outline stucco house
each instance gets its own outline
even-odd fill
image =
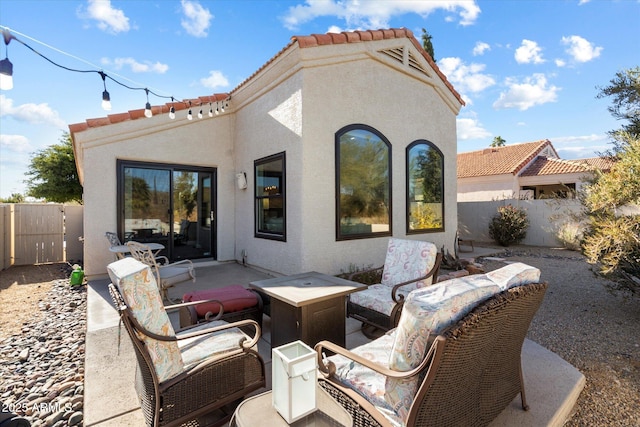
[[[297,36],[264,65],[228,94],[214,94],[153,107],[151,119],[140,109],[69,125],[84,198],[84,269],[89,278],[106,274],[106,265],[113,260],[104,235],[106,231],[116,231],[121,239],[163,243],[169,259],[236,261],[284,275],[314,270],[333,275],[349,269],[351,265],[365,266],[382,263],[389,236],[426,240],[452,248],[457,225],[456,192],[456,117],[464,102],[410,31],[404,28]]]
[[[607,170],[612,166],[610,160],[602,157],[574,160],[566,160],[560,159],[550,140],[546,140],[508,145],[500,147],[491,147],[475,151],[457,154],[457,202],[514,199],[539,199],[554,196],[573,198],[594,169]]]

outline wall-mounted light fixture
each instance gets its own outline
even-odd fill
[[[236,174],[236,181],[238,189],[242,190],[247,188],[247,181],[246,174],[245,172],[241,172]]]

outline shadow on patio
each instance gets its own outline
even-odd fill
[[[133,386],[136,364],[133,348],[126,331],[119,331],[118,322],[119,318],[107,291],[108,279],[90,281],[88,286],[85,370],[84,426],[143,426],[144,422]],[[491,426],[561,426],[571,414],[578,396],[584,385],[584,376],[572,366],[553,353],[529,340],[525,340],[522,358],[527,396],[531,409],[526,412],[521,410],[518,397],[492,422]],[[188,282],[170,290],[170,297],[177,298],[189,290],[197,290],[236,284],[247,286],[249,282],[274,277],[260,271],[231,262],[196,264],[197,283]],[[270,318],[264,315],[262,337],[258,344],[258,350],[265,363],[268,390],[271,386]],[[346,319],[346,346],[350,349],[369,341],[360,331],[360,323],[352,319]],[[177,328],[177,313],[171,317]]]

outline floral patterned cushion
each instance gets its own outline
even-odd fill
[[[183,362],[187,368],[213,355],[220,355],[240,348],[239,344],[242,338],[251,339],[238,328],[231,328],[229,329],[192,338],[185,339],[177,341],[180,350]],[[179,337],[184,334],[198,331],[221,325],[228,324],[226,321],[214,321],[199,325],[177,334]]]
[[[496,270],[490,272],[486,274],[486,277],[493,281],[499,286],[501,291],[517,286],[528,284],[537,283],[540,281],[540,270],[534,267],[518,262],[516,262]]]
[[[439,334],[445,329],[459,320],[481,301],[488,299],[499,290],[497,285],[482,275],[477,275],[449,280],[423,289],[419,289],[409,294],[404,306],[395,335],[395,339],[390,353],[389,368],[401,371],[406,371],[418,366],[425,356],[430,344],[429,338]],[[386,386],[386,397],[396,413],[404,420],[407,416],[418,386],[418,378],[410,378],[402,381],[388,379]]]
[[[394,238],[390,238],[389,241],[381,280],[381,284],[390,286],[421,277],[428,273],[434,265],[437,255],[437,248],[434,244],[429,242]],[[419,282],[418,287],[423,287],[431,284],[432,278]]]
[[[365,290],[353,293],[349,297],[351,302],[389,316],[395,306],[391,294],[391,288],[397,284],[424,276],[433,268],[437,254],[437,249],[435,245],[429,242],[390,238],[388,244],[386,257],[380,284],[371,285]],[[432,283],[432,278],[406,285],[399,289],[399,293],[405,296],[413,290],[427,286]]]
[[[138,322],[146,329],[158,335],[174,336],[175,333],[165,309],[153,274],[148,266],[132,258],[128,257],[108,265],[108,270],[112,283],[118,287],[125,302]],[[157,375],[160,382],[167,380],[182,372],[184,367],[179,348],[176,342],[156,340],[139,333],[139,337],[143,340],[153,363]]]
[[[384,386],[386,377],[343,356],[339,355],[335,355],[327,358],[336,365],[336,376],[342,383],[358,392],[370,402],[376,406],[385,407],[388,409],[392,409],[385,399],[385,390]],[[384,367],[388,367],[390,350],[394,340],[393,335],[385,334],[379,338],[361,346],[355,348],[351,351],[371,361]]]
[[[354,293],[349,296],[351,302],[358,305],[390,316],[393,309],[396,303],[393,301],[391,293],[391,287],[380,284],[371,285],[366,289]],[[400,293],[406,296],[409,292],[418,288],[418,283],[413,283],[402,287]]]

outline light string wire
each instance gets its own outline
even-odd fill
[[[178,102],[187,105],[187,103],[191,104],[191,101],[177,101],[176,97],[160,95],[147,87],[136,87],[130,86],[119,81],[107,74],[103,69],[97,70],[81,70],[64,66],[55,62],[12,34],[12,32],[33,41],[46,47],[96,68],[100,68],[90,62],[49,45],[10,28],[0,24],[0,27],[6,40],[14,40],[27,48],[37,55],[54,65],[68,71],[80,73],[95,73],[100,75],[103,80],[107,78],[117,84],[130,90],[138,90],[145,91],[148,97],[149,93],[159,98],[170,99],[172,103]],[[133,83],[140,84],[115,73],[113,74],[118,76]],[[201,102],[195,105],[197,106],[205,105]],[[8,42],[6,41],[5,49],[7,49]],[[219,102],[216,98],[216,104]]]

